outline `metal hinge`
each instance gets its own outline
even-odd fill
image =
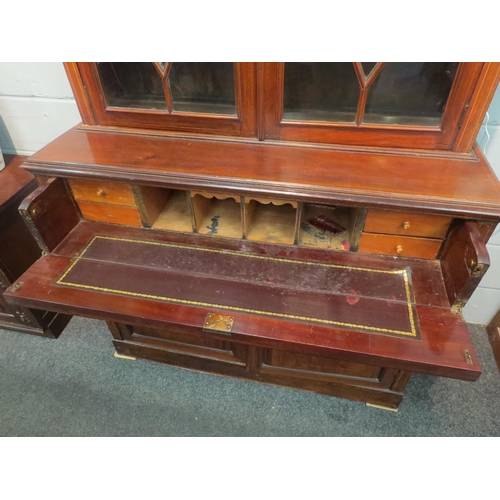
[[[203,331],[228,335],[230,336],[234,321],[234,317],[225,315],[208,313],[206,317],[203,327]]]

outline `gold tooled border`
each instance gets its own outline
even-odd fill
[[[367,330],[375,332],[406,336],[417,337],[416,321],[412,305],[412,299],[407,269],[393,270],[383,270],[311,261],[306,261],[242,253],[228,250],[223,250],[169,243],[103,236],[95,235],[92,239],[73,261],[55,283],[59,285],[130,296],[186,305],[206,307],[281,318],[350,328]],[[388,274],[399,274],[403,276],[410,326],[410,331],[395,330],[356,324],[294,315],[249,309],[245,308],[193,301],[139,293],[67,282],[63,280],[84,256],[87,251],[97,239],[137,243],[177,248],[181,248],[203,252],[222,253],[247,258],[279,261],[304,265],[313,265],[323,267],[338,268]]]

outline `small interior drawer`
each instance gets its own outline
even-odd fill
[[[394,234],[412,236],[419,236],[431,238],[445,238],[452,218],[444,216],[409,213],[380,210],[369,210],[367,216],[364,228],[364,232],[371,233]]]
[[[84,201],[79,201],[78,204],[84,219],[93,221],[104,222],[127,225],[129,226],[142,227],[141,219],[138,210],[134,207],[123,206],[88,202]]]
[[[136,206],[131,187],[126,184],[101,181],[74,179],[68,180],[76,200],[80,200],[119,205],[132,206]]]
[[[429,259],[435,259],[442,243],[442,240],[426,238],[419,238],[394,235],[388,235],[363,233],[360,241],[359,252],[380,254],[385,255],[392,255],[404,257],[411,257]]]

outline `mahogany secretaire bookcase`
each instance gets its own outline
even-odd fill
[[[23,166],[44,182],[19,208],[44,255],[3,294],[12,304],[107,320],[118,354],[338,396],[396,409],[412,372],[475,381],[481,370],[461,310],[489,267],[486,243],[500,218],[500,184],[474,141],[499,79],[500,63],[111,63],[66,63],[66,67],[83,122],[28,159]]]

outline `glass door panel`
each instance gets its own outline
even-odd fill
[[[79,70],[90,100],[95,124],[102,126],[144,128],[162,131],[175,131],[188,133],[245,137],[258,137],[256,63],[208,62],[149,62],[133,63],[101,62],[97,63],[78,63]]]
[[[260,81],[263,91],[261,114],[263,118],[263,138],[304,142],[423,149],[450,149],[458,131],[460,122],[466,111],[465,105],[472,96],[484,63],[387,63],[383,62],[321,63],[262,63],[262,77]]]
[[[367,78],[377,64],[376,62],[362,62],[361,64],[365,75]]]
[[[360,90],[360,86],[352,63],[285,63],[284,82],[284,96],[283,119],[287,120],[354,123],[356,118]]]
[[[129,108],[152,110],[167,110],[162,79],[155,68],[152,63],[146,62],[98,62],[97,68],[103,89],[105,98],[107,105],[112,107]]]
[[[97,63],[97,67],[107,105],[112,107],[133,108],[149,110],[166,110],[170,112],[200,113],[236,115],[234,63],[188,63],[184,62],[172,63],[110,63]]]
[[[363,123],[391,125],[409,125],[439,127],[458,67],[458,63],[415,63],[386,63],[378,75],[368,88]]]
[[[231,115],[236,115],[235,83],[234,72],[234,63],[208,63],[204,62],[194,63],[177,62],[172,64],[168,79],[173,105],[173,112],[184,112],[207,113]]]

